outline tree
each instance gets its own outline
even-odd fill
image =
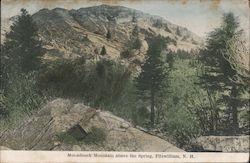
[[[228,107],[228,111],[232,114],[232,125],[235,133],[239,129],[238,120],[238,113],[237,109],[243,104],[245,100],[240,97],[241,92],[245,90],[246,86],[246,79],[245,75],[242,75],[241,70],[235,68],[240,65],[236,58],[240,54],[234,53],[230,50],[230,44],[235,41],[235,36],[240,34],[239,29],[238,31],[239,23],[238,19],[231,13],[227,13],[223,15],[223,19],[221,27],[218,28],[211,32],[207,40],[207,45],[204,50],[201,51],[201,55],[200,60],[204,65],[204,69],[203,73],[200,77],[200,83],[203,88],[207,90],[208,95],[212,110],[213,110],[213,116],[212,120],[214,123],[213,130],[217,130],[219,112],[219,108],[214,104],[219,102],[226,105]],[[216,94],[217,91],[223,95],[217,100],[212,98],[213,94]]]
[[[111,39],[111,34],[110,30],[108,30],[106,36],[107,39]]]
[[[152,127],[153,125],[154,127],[155,117],[155,105],[156,95],[157,97],[159,92],[164,86],[163,82],[164,84],[165,75],[164,64],[161,58],[162,51],[166,46],[165,39],[160,36],[158,36],[154,38],[148,38],[147,40],[149,47],[147,53],[148,58],[147,58],[145,63],[142,67],[142,70],[140,74],[137,79],[137,87],[139,91],[139,94],[143,97],[149,98],[150,99],[151,111],[150,118]]]
[[[177,35],[180,36],[181,36],[181,32],[179,27],[177,27],[176,32]]]
[[[132,17],[132,21],[133,23],[137,23],[137,17],[135,16],[135,12]]]
[[[140,49],[142,45],[141,41],[139,37],[139,29],[137,25],[134,27],[134,28],[130,37],[128,48],[135,49]]]
[[[5,62],[13,67],[14,65],[19,68],[24,72],[28,72],[36,69],[40,67],[41,61],[40,57],[43,55],[44,51],[42,47],[41,42],[38,38],[38,30],[36,25],[32,18],[25,9],[21,9],[21,15],[18,16],[16,21],[12,24],[10,28],[10,32],[6,34],[6,37],[3,49],[3,53],[6,59],[4,62]]]
[[[100,55],[106,55],[107,53],[106,54],[106,50],[105,46],[103,46],[101,51]]]

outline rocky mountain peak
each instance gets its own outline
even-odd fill
[[[168,48],[176,52],[179,49],[188,51],[199,48],[203,40],[186,28],[175,25],[160,17],[147,14],[137,10],[119,6],[100,5],[89,7],[69,10],[61,8],[47,9],[42,9],[32,15],[39,28],[39,34],[47,51],[46,55],[43,57],[46,59],[53,60],[57,58],[76,58],[81,56],[85,56],[88,58],[95,58],[95,56],[99,54],[103,46],[106,48],[108,57],[115,59],[120,58],[122,53],[130,40],[134,29],[138,28],[139,35],[138,36],[142,43],[141,49],[134,51],[133,58],[130,60],[136,60],[142,62],[147,50],[147,45],[145,38],[149,33],[156,36],[159,35],[170,39],[172,43],[169,43]],[[107,33],[110,32],[111,38],[107,40]]]

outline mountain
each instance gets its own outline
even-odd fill
[[[170,39],[169,49],[176,51],[178,49],[182,49],[188,51],[199,48],[202,39],[190,31],[186,28],[175,25],[160,17],[147,14],[140,11],[120,6],[115,6],[102,5],[85,8],[81,8],[77,10],[68,10],[60,8],[56,8],[51,10],[47,9],[43,9],[32,15],[39,28],[39,34],[43,42],[47,52],[44,58],[52,60],[58,58],[76,58],[80,56],[85,56],[93,59],[99,53],[104,45],[106,49],[108,56],[113,59],[120,57],[120,53],[125,49],[132,35],[133,30],[137,27],[139,32],[139,38],[142,43],[142,48],[134,52],[134,58],[130,59],[142,61],[147,49],[147,44],[144,37],[150,34],[155,36],[160,35]],[[109,30],[111,34],[111,39],[107,39],[106,35]],[[3,24],[5,32],[7,27]]]

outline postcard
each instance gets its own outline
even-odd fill
[[[51,162],[160,162],[249,162],[249,134],[250,130],[249,89],[250,80],[249,43],[249,0],[243,0],[57,0],[1,0],[1,45],[0,130],[0,162],[6,163]]]

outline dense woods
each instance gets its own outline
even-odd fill
[[[89,61],[83,57],[73,60],[60,59],[49,63],[42,63],[41,57],[44,53],[35,24],[26,10],[22,9],[20,15],[11,27],[10,32],[6,34],[6,41],[1,47],[1,66],[0,115],[1,126],[12,125],[25,114],[31,115],[33,110],[38,110],[47,100],[59,97],[83,102],[93,107],[111,111],[115,114],[126,119],[136,125],[160,132],[174,140],[178,146],[187,148],[191,140],[201,135],[238,135],[244,133],[249,133],[249,71],[241,64],[239,54],[249,55],[242,42],[241,37],[244,31],[239,29],[239,19],[231,13],[223,14],[222,25],[210,33],[206,40],[206,44],[200,50],[186,51],[179,50],[175,51],[168,49],[169,41],[161,36],[154,37],[150,35],[146,39],[148,46],[145,63],[141,65],[140,73],[136,77],[128,66],[121,61],[114,61],[104,58],[95,62]],[[138,27],[134,26],[133,33],[121,55],[121,60],[129,58],[133,49],[140,49],[142,45]],[[109,55],[104,45],[97,55],[104,56]],[[110,40],[112,31],[108,30],[105,38]],[[181,35],[179,27],[176,35]],[[131,20],[136,23],[136,16]]]

